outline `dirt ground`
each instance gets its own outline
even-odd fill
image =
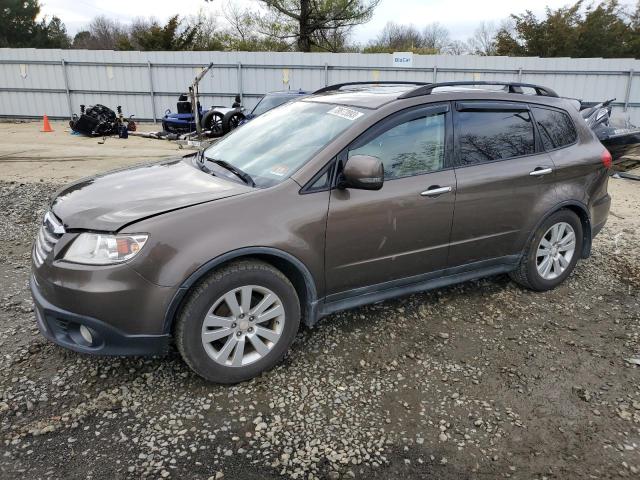
[[[97,358],[69,352],[47,342],[37,331],[28,287],[31,242],[50,196],[61,184],[92,173],[178,153],[174,144],[156,140],[110,138],[101,146],[96,140],[72,136],[56,123],[54,134],[38,133],[39,124],[0,124],[0,478],[152,478],[241,479],[295,478],[362,479],[541,479],[640,478],[640,185],[638,181],[611,179],[612,210],[607,226],[594,242],[592,258],[581,261],[567,282],[552,292],[533,293],[500,276],[415,295],[338,314],[322,320],[316,329],[301,331],[284,363],[255,380],[231,387],[207,384],[189,370],[174,351],[163,358]]]
[[[67,122],[51,121],[53,132],[47,133],[41,131],[42,125],[38,122],[13,123],[9,122],[0,122],[0,157],[1,180],[56,182],[63,184],[82,177],[128,165],[156,160],[160,157],[181,153],[175,143],[162,140],[154,140],[131,136],[127,139],[109,137],[103,142],[103,137],[93,138],[76,135],[72,135]],[[159,131],[161,126],[148,123],[139,125],[139,131]]]

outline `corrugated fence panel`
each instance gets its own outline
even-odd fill
[[[413,81],[494,80],[527,82],[550,86],[561,95],[588,101],[598,101],[616,97],[615,112],[630,118],[633,123],[640,124],[640,60],[626,59],[598,59],[489,57],[471,56],[414,55],[412,68],[393,67],[391,54],[356,54],[253,52],[130,52],[74,50],[0,49],[0,117],[38,117],[45,113],[54,118],[67,118],[71,111],[79,113],[79,105],[101,103],[114,108],[121,104],[126,115],[133,114],[140,119],[160,119],[168,108],[175,111],[178,94],[187,91],[195,76],[209,63],[214,62],[214,67],[199,85],[202,106],[231,105],[236,94],[242,94],[244,106],[251,109],[263,93],[278,90],[314,90],[329,84],[353,81]]]

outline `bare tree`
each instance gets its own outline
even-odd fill
[[[238,37],[241,42],[247,42],[256,32],[256,21],[252,12],[247,9],[243,9],[236,3],[228,2],[223,10],[225,19],[229,23],[231,30],[231,34]]]
[[[490,22],[484,22],[483,20],[475,31],[473,36],[467,42],[470,53],[478,55],[488,56],[496,54],[496,39],[497,29],[494,23]]]
[[[370,42],[366,50],[372,53],[380,51],[389,51],[412,50],[422,47],[423,39],[417,28],[412,25],[397,24],[389,21],[375,39]]]
[[[118,49],[122,41],[128,37],[127,28],[117,21],[103,16],[98,16],[92,20],[88,27],[89,37],[84,39],[88,46],[84,48],[97,49],[114,50]]]
[[[422,32],[422,42],[421,47],[434,50],[434,51],[439,53],[445,50],[451,42],[450,43],[449,31],[441,24],[437,22],[426,25]]]
[[[468,53],[468,46],[465,42],[458,40],[452,40],[442,52],[449,55],[464,55]]]

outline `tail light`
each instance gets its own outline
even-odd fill
[[[601,155],[601,160],[605,168],[609,169],[612,165],[612,156],[610,152],[606,149],[604,149]]]

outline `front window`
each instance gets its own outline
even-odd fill
[[[383,162],[385,180],[423,174],[443,169],[445,153],[445,112],[435,114],[426,114],[395,126],[384,132],[364,145],[349,151],[349,157],[356,155],[368,155],[376,157]]]
[[[205,160],[221,160],[250,175],[257,187],[268,187],[281,182],[311,159],[315,154],[348,128],[366,116],[365,110],[322,103],[297,101],[268,112],[239,128],[203,152]]]

